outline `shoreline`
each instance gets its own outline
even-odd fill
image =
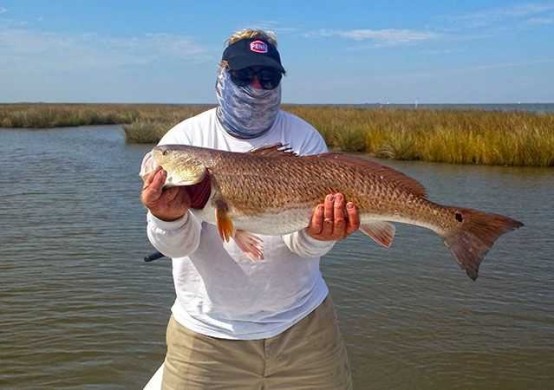
[[[313,125],[322,134],[330,149],[346,152],[359,152],[387,159],[485,165],[554,167],[554,112],[533,112],[521,110],[491,110],[475,108],[452,108],[445,106],[438,108],[429,108],[422,104],[417,107],[390,105],[297,105],[283,104],[281,108],[302,118]],[[175,124],[210,108],[215,105],[149,104],[43,103],[10,103],[0,105],[0,128],[51,128],[90,125],[123,125],[127,143],[155,143]]]

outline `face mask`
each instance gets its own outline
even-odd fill
[[[281,89],[280,85],[271,90],[254,88],[249,85],[245,86],[238,86],[233,83],[227,70],[223,68],[219,73],[216,85],[216,93],[219,106],[216,111],[218,119],[228,133],[238,138],[254,138],[260,136],[271,128],[278,114],[281,100]]]

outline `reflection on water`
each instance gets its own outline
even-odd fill
[[[0,130],[0,341],[0,388],[141,388],[163,359],[165,326],[174,296],[168,260],[147,264],[141,258],[152,250],[144,235],[144,210],[138,200],[139,180],[137,174],[140,161],[149,146],[125,145],[119,126],[45,130]],[[378,247],[359,233],[339,244],[323,261],[323,272],[331,287],[349,349],[356,389],[547,389],[554,379],[554,239],[552,233],[554,225],[554,175],[551,169],[458,166],[438,164],[386,162],[423,182],[433,200],[506,214],[525,222],[525,227],[502,237],[483,263],[478,281],[473,283],[455,263],[439,238],[429,231],[409,226],[398,226],[396,241],[389,250]]]

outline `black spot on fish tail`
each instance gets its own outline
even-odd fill
[[[459,222],[463,222],[463,216],[461,212],[457,211],[455,214],[455,219]]]

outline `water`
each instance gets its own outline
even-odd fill
[[[371,108],[390,108],[413,109],[427,109],[438,110],[442,109],[451,110],[477,110],[488,111],[511,112],[517,111],[524,112],[529,112],[539,114],[549,114],[554,113],[554,103],[500,103],[478,104],[463,103],[457,104],[443,104],[421,103],[415,102],[412,104],[386,103],[372,103],[348,105],[338,105],[341,106],[347,106]]]
[[[140,183],[137,173],[142,156],[151,146],[125,145],[122,129],[115,126],[40,130],[0,130],[0,389],[141,389],[163,360],[165,327],[174,297],[169,261],[144,263],[141,258],[152,251],[144,233],[144,211],[138,199]],[[527,226],[502,237],[483,263],[479,279],[474,283],[460,270],[438,238],[427,230],[400,225],[392,249],[381,249],[359,233],[341,243],[324,259],[322,268],[334,298],[349,351],[356,389],[548,389],[554,381],[554,199],[554,170],[546,169],[459,166],[443,164],[386,162],[423,182],[434,200],[504,213],[524,222]]]

